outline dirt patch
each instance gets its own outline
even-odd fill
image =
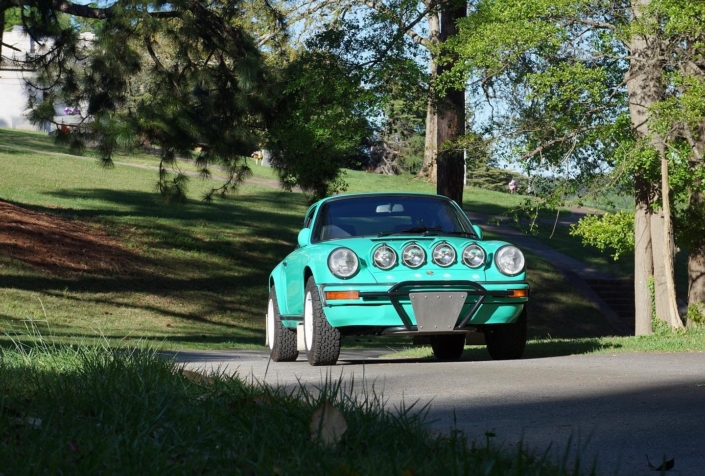
[[[7,256],[27,264],[34,268],[61,275],[84,273],[110,275],[130,273],[138,268],[138,258],[119,244],[98,227],[81,222],[38,212],[0,201],[0,255]]]

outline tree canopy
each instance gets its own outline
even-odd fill
[[[701,140],[705,140],[702,87],[705,71],[702,59],[703,2],[680,0],[652,2],[645,0],[595,2],[584,0],[533,0],[521,3],[508,0],[482,0],[475,3],[469,17],[459,22],[459,33],[447,42],[445,48],[460,59],[441,81],[447,85],[469,82],[474,86],[475,96],[490,111],[489,128],[502,146],[499,150],[518,160],[526,170],[567,173],[572,182],[605,179],[631,185],[636,201],[635,225],[637,309],[637,332],[651,332],[651,305],[648,287],[649,276],[655,277],[657,315],[675,326],[680,326],[673,285],[672,229],[689,248],[690,304],[703,306],[703,237],[694,239],[693,226],[702,230],[702,220],[692,218],[702,210],[703,173]]]

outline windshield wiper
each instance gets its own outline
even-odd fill
[[[418,226],[405,229],[397,232],[393,231],[387,231],[377,234],[377,237],[382,237],[395,235],[414,234],[423,234],[424,236],[433,235],[445,235],[466,236],[471,238],[478,239],[478,237],[475,233],[466,231],[443,231],[441,227],[432,227]]]

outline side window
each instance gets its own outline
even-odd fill
[[[311,225],[312,220],[316,210],[316,208],[312,208],[307,214],[304,221],[304,228],[309,228]]]

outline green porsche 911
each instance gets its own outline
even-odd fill
[[[484,240],[482,230],[471,222],[455,202],[440,195],[403,193],[371,193],[328,197],[312,205],[306,213],[297,248],[275,267],[269,278],[269,300],[266,321],[266,338],[273,361],[294,361],[304,349],[310,365],[334,365],[338,360],[342,337],[348,335],[407,335],[417,343],[430,343],[435,356],[443,361],[460,359],[466,343],[484,343],[493,359],[516,359],[522,356],[526,342],[529,286],[526,280],[524,256],[519,249],[504,241]]]

